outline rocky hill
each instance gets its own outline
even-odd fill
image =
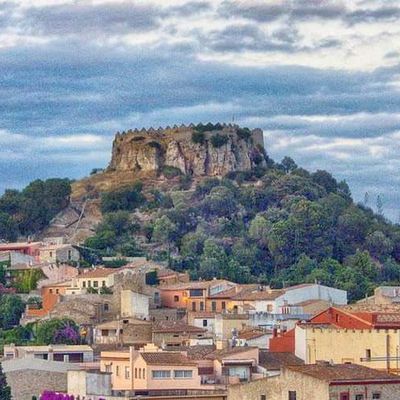
[[[265,155],[262,129],[251,130],[230,124],[200,125],[185,125],[155,129],[130,130],[126,132],[116,134],[113,145],[111,161],[107,169],[103,172],[85,179],[75,184],[73,188],[73,198],[80,198],[94,191],[102,192],[126,185],[140,179],[151,185],[152,180],[163,181],[166,173],[173,171],[196,178],[217,176],[221,177],[230,172],[250,170],[257,166],[265,166]]]
[[[134,173],[160,171],[166,166],[178,168],[182,173],[197,176],[222,176],[232,171],[243,170],[248,170],[264,161],[262,157],[263,141],[262,131],[258,128],[252,131],[239,128],[235,125],[217,125],[200,129],[193,126],[185,126],[154,130],[138,130],[116,135],[113,146],[112,159],[108,171],[130,171]]]

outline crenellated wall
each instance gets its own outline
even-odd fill
[[[249,170],[259,165],[265,165],[263,138],[262,130],[258,129],[245,131],[235,124],[216,124],[208,129],[203,127],[202,140],[197,143],[193,140],[193,135],[199,129],[193,125],[185,125],[162,128],[136,129],[121,133],[117,133],[113,144],[112,157],[108,171],[156,172],[163,172],[164,167],[174,167],[179,169],[182,173],[197,176],[222,176],[229,172]],[[212,138],[217,135],[223,137],[222,144],[218,146]]]

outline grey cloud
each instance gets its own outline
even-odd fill
[[[400,16],[400,7],[389,7],[383,6],[375,9],[360,9],[353,12],[347,13],[346,18],[347,22],[353,24],[363,22],[390,21],[397,20]]]
[[[27,10],[23,20],[23,24],[31,29],[32,32],[47,35],[61,35],[89,33],[98,33],[107,35],[135,31],[143,31],[155,28],[158,24],[158,11],[151,6],[147,5],[141,5],[129,2],[119,2],[117,3],[104,3],[96,5],[90,5],[86,3],[65,4],[39,7],[33,7]]]
[[[337,2],[325,2],[315,1],[313,2],[301,0],[282,2],[278,4],[273,4],[265,2],[260,2],[253,4],[229,0],[225,0],[221,5],[219,12],[221,16],[226,15],[232,17],[242,17],[262,22],[268,22],[283,17],[291,17],[295,19],[320,18],[325,19],[329,19],[341,17],[345,14],[345,7]]]
[[[205,1],[190,1],[182,5],[177,6],[173,6],[166,9],[164,15],[168,17],[168,16],[172,15],[189,16],[191,15],[200,13],[211,9],[211,4]]]

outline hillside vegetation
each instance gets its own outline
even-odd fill
[[[259,166],[250,171],[231,171],[222,178],[194,178],[175,167],[163,172],[160,185],[145,181],[121,187],[117,190],[99,193],[103,220],[95,229],[94,235],[86,240],[83,255],[89,263],[99,261],[99,256],[112,255],[131,256],[146,255],[151,259],[167,261],[176,270],[189,270],[193,278],[225,278],[238,282],[258,282],[280,287],[305,282],[318,282],[347,290],[352,300],[369,295],[377,284],[400,284],[400,226],[391,223],[368,208],[353,202],[346,182],[337,182],[331,174],[321,170],[311,173],[297,166],[291,158],[286,157],[279,163],[275,163],[264,153],[263,167]],[[7,190],[0,200],[0,239],[10,240],[40,233],[57,213],[68,205],[71,188],[68,179],[50,179],[46,181],[36,180],[21,191]]]
[[[181,176],[179,185],[168,191],[153,189],[144,194],[144,186],[140,184],[102,195],[103,223],[98,226],[94,237],[87,239],[87,246],[98,249],[102,254],[138,255],[147,254],[150,258],[169,261],[170,265],[179,270],[189,270],[194,278],[210,279],[214,277],[225,278],[240,282],[259,282],[279,287],[305,282],[318,282],[348,290],[351,299],[358,299],[370,294],[376,284],[400,282],[400,226],[392,224],[381,215],[375,215],[371,209],[353,203],[347,183],[336,181],[330,173],[321,170],[311,173],[297,166],[291,158],[285,157],[281,163],[275,163],[267,157],[267,167],[244,172],[231,172],[222,179],[207,178],[192,185],[191,190],[186,190],[190,177],[183,186]]]

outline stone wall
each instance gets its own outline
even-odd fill
[[[249,170],[258,165],[265,165],[266,161],[263,152],[263,135],[261,129],[256,129],[250,132],[247,138],[241,137],[238,133],[240,129],[237,125],[222,125],[217,129],[205,132],[201,143],[194,143],[191,136],[196,129],[192,126],[185,126],[161,129],[154,129],[129,131],[123,134],[117,134],[113,144],[112,157],[108,171],[130,171],[138,173],[160,171],[166,166],[178,168],[182,173],[197,176],[222,176],[232,171]],[[217,147],[212,144],[212,135],[220,135],[225,137],[225,143]]]
[[[22,370],[20,371],[15,371],[7,372],[6,376],[9,385],[12,391],[12,398],[16,400],[31,400],[33,395],[39,398],[41,393],[45,390],[65,392],[67,391],[67,373],[32,370]]]

